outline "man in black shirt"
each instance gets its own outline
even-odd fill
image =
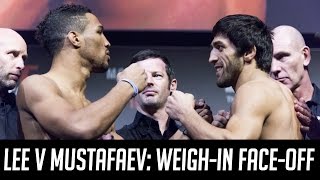
[[[308,70],[308,66],[311,60],[311,55],[310,48],[306,45],[302,34],[296,29],[290,26],[282,25],[273,29],[274,36],[273,41],[274,51],[271,72],[271,77],[287,86],[292,92],[296,98],[295,103],[295,109],[299,120],[301,124],[301,130],[305,135],[305,139],[320,139],[320,89],[311,81]]]
[[[180,139],[188,139],[188,137],[184,135],[182,128],[172,118],[171,120],[165,110],[165,106],[167,99],[171,92],[177,89],[177,81],[175,78],[174,73],[168,58],[160,54],[160,52],[152,50],[142,50],[133,56],[131,63],[138,63],[143,68],[144,68],[147,74],[147,87],[134,98],[133,102],[137,109],[137,112],[134,121],[130,125],[126,125],[116,132],[126,140],[157,140]],[[212,118],[212,113],[209,106],[207,106],[203,100],[198,100],[195,106],[198,113],[211,124]]]
[[[0,139],[18,139],[22,138],[21,134],[19,130],[18,115],[14,93],[10,93],[7,91],[14,89],[16,86],[23,69],[24,69],[24,62],[27,58],[27,46],[25,40],[16,32],[10,29],[4,28],[0,28]]]

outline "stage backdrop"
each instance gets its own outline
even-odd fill
[[[152,47],[134,46],[129,47],[123,46],[111,46],[111,55],[110,68],[106,73],[94,74],[89,78],[86,92],[87,96],[91,101],[95,101],[105,95],[116,83],[116,74],[128,65],[131,56],[143,49],[150,48],[158,50],[170,59],[174,68],[178,82],[178,89],[182,91],[194,94],[196,98],[204,98],[211,107],[214,112],[216,112],[221,109],[229,109],[233,97],[233,93],[232,89],[221,89],[216,86],[216,82],[215,71],[212,64],[209,63],[208,60],[210,49],[209,47],[192,47],[156,46]],[[43,49],[37,45],[29,45],[29,57],[27,63],[27,67],[25,70],[25,76],[36,73],[39,74],[47,72],[51,64],[51,60]],[[312,59],[310,69],[311,77],[316,84],[320,85],[320,74],[319,70],[320,66],[320,49],[312,49]],[[125,124],[131,123],[135,114],[135,110],[129,103],[116,121],[116,127],[117,129],[121,127]]]
[[[319,8],[320,6],[320,0],[310,0],[306,1],[298,0],[248,0],[244,1],[238,0],[1,0],[0,17],[0,27],[8,27],[20,30],[34,30],[36,26],[49,10],[57,7],[64,3],[71,3],[82,4],[92,9],[100,20],[106,30],[189,30],[211,30],[212,26],[221,18],[226,15],[241,13],[249,14],[257,16],[263,20],[270,26],[275,26],[283,24],[291,25],[297,28],[304,33],[312,33],[320,31],[320,24],[316,22],[320,14]]]

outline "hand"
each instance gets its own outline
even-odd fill
[[[171,140],[190,140],[190,137],[189,137],[182,132],[181,130],[177,130],[176,133],[169,138]]]
[[[211,124],[213,120],[212,112],[210,106],[209,106],[205,103],[204,99],[200,99],[195,102],[195,106],[194,108],[199,115],[205,120],[209,123]]]
[[[300,100],[295,100],[294,102],[294,106],[296,113],[297,117],[301,124],[300,130],[304,133],[305,133],[309,132],[310,128],[310,125],[312,120],[312,116],[311,111],[307,105],[303,98],[298,99]]]
[[[192,94],[186,93],[180,92],[182,91],[175,90],[174,92],[173,90],[171,96],[168,97],[167,100],[165,109],[170,118],[176,120],[181,121],[190,111],[194,111],[195,103],[194,97]]]
[[[128,79],[132,81],[137,87],[140,93],[147,85],[147,75],[144,69],[140,67],[137,63],[133,63],[122,71],[117,74],[117,81],[121,80],[122,79]]]
[[[217,127],[221,128],[225,128],[230,118],[230,112],[223,110],[219,110],[217,114],[213,116],[213,120],[211,124]]]

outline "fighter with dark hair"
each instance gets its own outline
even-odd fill
[[[97,18],[88,8],[78,5],[64,5],[49,12],[42,22],[37,27],[36,37],[47,50],[53,59],[51,67],[47,73],[39,75],[33,75],[23,80],[19,88],[17,99],[23,133],[26,139],[96,139],[109,132],[118,116],[125,106],[133,96],[144,89],[146,85],[146,75],[144,69],[140,68],[137,64],[133,64],[117,75],[118,82],[105,96],[92,103],[85,97],[86,82],[92,72],[105,72],[109,65],[110,54],[109,51],[110,44],[104,34],[102,25]]]

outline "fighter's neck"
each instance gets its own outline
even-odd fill
[[[54,60],[50,70],[48,73],[48,75],[57,80],[63,82],[64,85],[69,86],[69,88],[74,90],[75,91],[84,91],[84,90],[86,86],[86,81],[90,76],[90,71],[88,67],[82,66],[80,62],[75,59],[56,59],[58,58],[54,59]]]
[[[236,92],[240,86],[250,81],[257,80],[263,78],[270,78],[268,74],[260,69],[256,68],[246,69],[246,65],[240,74],[238,78],[238,79],[233,87],[234,91]]]

